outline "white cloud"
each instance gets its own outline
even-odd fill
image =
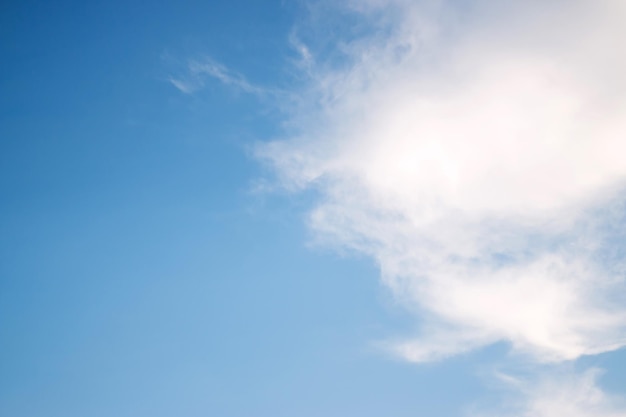
[[[502,380],[504,385],[514,389],[514,398],[507,403],[497,413],[474,412],[469,415],[474,416],[493,416],[501,417],[505,416],[518,417],[626,417],[626,405],[622,399],[606,393],[597,385],[597,379],[602,372],[598,369],[590,369],[580,374],[569,371],[562,371],[550,372],[548,376],[539,377],[532,380],[522,380],[504,375]]]
[[[499,341],[509,341],[514,352],[542,361],[559,361],[619,348],[626,344],[624,198],[626,173],[626,51],[621,44],[626,37],[626,3],[617,0],[520,2],[477,1],[460,9],[462,2],[414,2],[406,0],[373,0],[354,3],[352,11],[376,30],[341,43],[341,60],[325,61],[303,43],[298,43],[311,83],[295,93],[289,118],[292,136],[260,146],[257,154],[275,169],[283,185],[294,190],[313,188],[319,191],[319,199],[309,218],[321,241],[367,253],[379,262],[383,278],[401,302],[417,314],[424,330],[416,339],[394,344],[392,349],[413,362],[434,360]],[[221,80],[221,70],[213,68],[206,71]]]
[[[190,94],[202,89],[205,85],[207,77],[213,78],[224,84],[246,93],[261,95],[267,93],[266,89],[252,84],[245,79],[242,75],[232,71],[222,64],[208,57],[197,60],[189,60],[181,76],[177,77],[169,77],[170,83],[183,93]]]

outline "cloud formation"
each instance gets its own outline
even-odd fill
[[[201,89],[205,86],[206,78],[213,78],[226,85],[246,93],[262,95],[268,91],[258,86],[253,85],[247,81],[245,77],[229,69],[222,64],[208,57],[204,57],[200,59],[189,60],[182,74],[176,77],[172,76],[168,78],[169,82],[180,91],[187,94],[191,94]]]
[[[337,49],[323,57],[299,40],[309,82],[292,95],[288,137],[258,146],[257,155],[274,169],[282,185],[291,190],[315,189],[319,196],[309,220],[321,241],[367,254],[379,263],[384,281],[404,305],[419,317],[422,332],[413,339],[391,344],[391,349],[412,362],[437,360],[500,341],[509,342],[513,352],[539,362],[556,362],[617,349],[626,345],[625,265],[626,101],[626,51],[619,45],[626,36],[626,3],[620,0],[499,2],[486,0],[471,2],[372,0],[352,2],[342,13],[358,17],[359,28],[346,29]]]
[[[526,381],[504,375],[500,376],[504,385],[514,390],[514,395],[504,402],[497,412],[473,412],[468,415],[472,417],[501,417],[505,416],[518,417],[625,417],[624,401],[617,397],[606,393],[598,387],[597,380],[602,373],[599,369],[593,368],[578,374],[571,371],[561,371],[553,373],[546,377],[539,378],[531,384]]]

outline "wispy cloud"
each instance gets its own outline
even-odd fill
[[[504,386],[513,391],[497,410],[485,411],[476,411],[469,413],[470,417],[620,417],[626,416],[626,408],[623,399],[606,393],[598,386],[597,379],[603,372],[599,369],[592,368],[580,373],[569,370],[557,370],[546,375],[528,380],[503,375],[501,378]]]
[[[171,84],[183,93],[190,94],[200,90],[205,87],[207,78],[211,78],[216,80],[239,91],[251,94],[260,95],[268,94],[269,90],[262,87],[251,84],[245,77],[238,73],[229,69],[221,63],[217,62],[209,57],[205,57],[197,60],[189,60],[181,75],[176,77],[172,76],[168,78]]]
[[[619,43],[626,38],[626,3],[617,0],[500,2],[487,0],[472,2],[374,0],[354,2],[341,12],[357,16],[359,31],[347,30],[339,51],[323,55],[298,40],[295,44],[303,60],[309,83],[293,93],[298,104],[289,114],[290,136],[258,146],[257,155],[274,169],[281,184],[292,191],[313,188],[320,194],[309,221],[321,242],[341,248],[349,248],[372,256],[380,266],[383,281],[419,320],[422,332],[404,341],[389,343],[390,350],[413,362],[438,360],[500,341],[508,342],[514,354],[539,363],[553,363],[617,349],[626,345],[626,99],[626,53]],[[522,416],[623,416],[615,411],[596,411],[596,400],[605,401],[593,383],[593,374],[587,374],[560,395],[549,394],[551,386],[530,396]],[[563,397],[581,394],[582,402],[568,403]],[[365,21],[372,30],[362,30]]]

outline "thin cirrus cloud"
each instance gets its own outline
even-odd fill
[[[216,79],[224,84],[246,93],[261,95],[267,92],[265,89],[251,84],[241,75],[230,70],[222,64],[208,57],[204,57],[200,59],[191,60],[187,63],[181,76],[169,76],[168,81],[180,91],[186,94],[192,94],[204,88],[207,77]]]

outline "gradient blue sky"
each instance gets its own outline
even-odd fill
[[[54,2],[24,0],[3,2],[0,14],[0,416],[15,417],[166,417],[222,416],[227,417],[460,416],[477,407],[500,401],[502,389],[492,381],[492,370],[518,367],[507,362],[508,350],[503,342],[439,362],[412,365],[382,350],[379,343],[411,334],[419,326],[380,282],[377,263],[365,256],[334,252],[314,244],[305,220],[315,193],[255,192],[255,186],[268,173],[250,153],[251,144],[273,140],[283,134],[283,116],[273,103],[208,77],[194,94],[183,94],[169,80],[184,73],[188,60],[208,57],[244,75],[254,85],[286,87],[297,79],[290,64],[295,58],[292,28],[310,16],[305,3],[268,0],[154,2],[150,4],[132,1]],[[621,391],[626,384],[626,353],[619,351],[581,359],[572,368],[600,367],[609,370],[599,381],[609,391]]]

